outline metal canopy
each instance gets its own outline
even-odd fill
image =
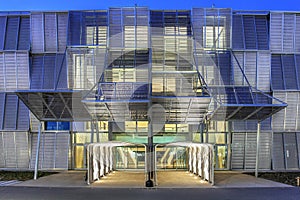
[[[40,121],[76,121],[74,120],[82,121],[86,121],[91,120],[91,117],[85,108],[81,101],[83,96],[81,92],[69,90],[31,90],[29,91],[15,91],[16,94],[30,110],[37,118]]]
[[[255,89],[249,86],[225,86],[219,87],[215,86],[208,89],[213,97],[214,101],[210,106],[210,112],[207,119],[216,120],[223,120],[227,121],[234,120],[253,120],[262,121],[267,118],[279,111],[287,106],[287,104],[273,97]]]
[[[164,118],[166,122],[171,123],[184,123],[197,124],[203,120],[207,112],[208,107],[211,99],[210,97],[179,97],[162,96],[158,97],[153,97],[149,99],[137,100],[130,99],[126,100],[83,100],[91,115],[95,118],[99,120],[105,120],[109,119],[117,121],[132,120],[148,120],[148,112],[149,106],[154,106],[155,109],[164,116],[159,116]],[[155,106],[159,104],[159,107]]]

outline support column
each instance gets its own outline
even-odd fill
[[[36,153],[35,164],[34,175],[34,179],[35,181],[38,177],[38,170],[39,160],[39,156],[40,142],[41,136],[42,122],[40,122],[38,130],[37,146]]]
[[[258,176],[259,160],[260,143],[260,138],[261,126],[261,122],[258,122],[257,129],[257,142],[256,155],[256,159],[255,174],[256,179]]]
[[[94,122],[92,119],[91,124],[91,143],[94,143]]]
[[[152,113],[152,109],[148,117],[148,144],[146,150],[148,151],[146,152],[147,158],[147,176],[146,187],[153,187],[154,185],[153,181],[152,180],[154,175],[153,156],[154,151],[153,144],[153,126]]]

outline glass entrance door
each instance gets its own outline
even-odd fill
[[[227,154],[228,150],[227,152],[228,146],[225,144],[216,144],[215,147],[215,169],[218,170],[224,170],[228,169],[227,160]]]

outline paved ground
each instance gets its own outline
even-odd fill
[[[264,179],[258,178],[238,172],[215,172],[215,185],[212,186],[201,178],[185,171],[159,171],[157,175],[157,182],[158,184],[156,188],[240,188],[263,187],[293,187],[288,185],[275,182]],[[86,184],[84,171],[68,171],[48,176],[42,177],[37,180],[31,180],[16,184],[14,186],[43,187],[90,187],[94,188],[98,187],[105,188],[144,188],[146,178],[144,172],[122,171],[116,171],[97,181],[89,186]]]
[[[215,187],[203,181],[198,177],[185,171],[162,171],[158,173],[158,186],[154,188],[144,188],[145,177],[143,173],[131,172],[116,172],[111,174],[97,182],[89,186],[84,180],[85,172],[75,171],[68,171],[44,177],[34,180],[27,181],[10,186],[0,187],[0,200],[28,200],[46,200],[58,199],[63,200],[90,199],[113,200],[117,199],[128,200],[132,200],[136,199],[140,200],[181,199],[197,200],[202,199],[209,200],[214,199],[229,200],[255,200],[259,199],[268,200],[300,200],[300,188],[274,182],[235,172],[215,172]]]
[[[94,187],[76,188],[60,188],[38,187],[15,187],[9,186],[7,187],[0,187],[0,200],[65,200],[75,200],[79,199],[92,200],[96,199],[107,200],[105,199],[112,200],[164,200],[168,199],[195,200],[203,199],[208,200],[279,200],[300,200],[300,189],[295,187],[275,188],[199,188],[182,188],[184,189],[175,188],[141,189],[137,188],[133,189],[123,188],[116,188],[114,189]]]

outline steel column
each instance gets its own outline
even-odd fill
[[[37,146],[36,152],[35,165],[34,175],[34,179],[35,181],[38,177],[38,172],[39,158],[39,154],[40,142],[41,132],[42,126],[42,122],[40,122],[38,131]]]
[[[255,174],[256,179],[258,176],[259,160],[260,143],[260,137],[261,127],[261,123],[259,120],[257,127],[257,140],[256,155],[256,159]]]

